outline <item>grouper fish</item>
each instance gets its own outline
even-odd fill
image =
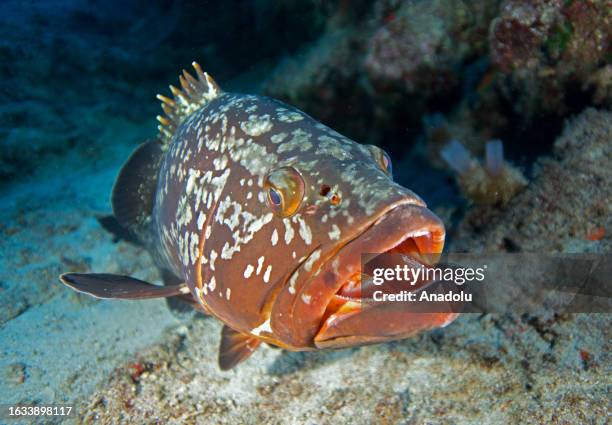
[[[393,302],[370,302],[361,296],[361,258],[364,253],[398,252],[425,264],[434,263],[444,247],[445,226],[415,193],[393,182],[390,157],[378,146],[358,144],[295,108],[268,97],[225,92],[194,62],[196,77],[184,71],[179,78],[182,89],[170,86],[173,99],[158,94],[165,116],[158,116],[159,136],[137,147],[120,172],[111,195],[114,218],[147,249],[164,275],[172,277],[173,285],[156,285],[128,276],[97,273],[64,273],[59,279],[74,290],[102,298],[133,299],[174,297],[223,322],[219,356],[219,366],[226,371],[247,358],[263,342],[293,351],[346,347],[406,338],[418,332],[450,324],[457,313],[414,313],[397,308]]]

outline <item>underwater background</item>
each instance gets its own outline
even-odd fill
[[[0,5],[0,402],[75,405],[74,423],[134,423],[605,423],[610,420],[611,358],[611,322],[609,314],[464,315],[451,325],[404,341],[336,351],[291,353],[266,347],[231,372],[221,372],[216,365],[220,323],[215,320],[169,310],[165,301],[103,302],[73,292],[60,284],[58,276],[65,271],[119,273],[158,283],[161,279],[146,251],[107,232],[111,187],[119,169],[136,145],[156,135],[157,93],[168,94],[168,88],[195,59],[227,91],[262,94],[283,100],[352,139],[384,148],[392,158],[395,180],[419,194],[446,224],[449,252],[610,253],[612,224],[612,3],[608,0],[325,0],[181,1],[3,0]]]

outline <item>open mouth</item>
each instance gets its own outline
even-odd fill
[[[408,235],[396,245],[382,253],[378,254],[373,254],[364,266],[367,270],[362,270],[350,276],[348,280],[340,287],[337,296],[348,299],[358,299],[362,297],[362,290],[363,286],[372,284],[370,269],[375,265],[384,266],[384,256],[387,254],[398,254],[402,256],[404,263],[411,267],[430,267],[436,264],[439,258],[444,240],[444,234],[434,233],[426,230],[415,235]]]
[[[402,258],[402,264],[411,268],[428,267],[434,266],[438,261],[444,245],[445,233],[444,227],[440,219],[427,209],[423,207],[402,205],[388,212],[361,235],[341,250],[356,249],[363,253],[372,252],[371,256],[357,261],[365,263],[358,265],[357,272],[343,276],[339,276],[343,283],[328,304],[323,317],[321,332],[341,318],[345,318],[360,311],[368,300],[367,294],[371,294],[375,287],[370,272],[375,267],[383,267],[394,268],[398,262],[398,258]],[[417,290],[427,282],[422,282],[402,289]],[[392,232],[392,237],[379,237],[382,232]]]

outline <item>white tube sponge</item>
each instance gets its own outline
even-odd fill
[[[499,176],[502,172],[504,164],[503,144],[501,140],[492,140],[486,143],[486,158],[485,167],[489,174],[495,176]]]
[[[459,142],[456,140],[452,140],[442,148],[440,155],[449,166],[452,169],[460,175],[465,175],[476,165],[468,150]]]

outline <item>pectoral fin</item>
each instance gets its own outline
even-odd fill
[[[189,289],[185,283],[171,286],[158,286],[132,277],[120,275],[90,273],[86,274],[76,273],[67,273],[60,276],[60,280],[66,285],[79,292],[103,299],[143,299],[168,297],[189,294]]]
[[[221,341],[219,349],[218,362],[221,370],[228,370],[245,360],[257,349],[261,342],[259,339],[247,334],[236,331],[227,326],[223,326],[221,337]]]
[[[113,212],[118,224],[134,238],[141,241],[146,237],[151,221],[151,216],[155,202],[158,173],[164,154],[164,148],[159,140],[151,140],[142,144],[134,151],[121,169],[113,187],[111,198]]]

